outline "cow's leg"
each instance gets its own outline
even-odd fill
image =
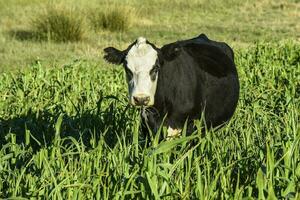
[[[156,134],[160,126],[161,122],[161,120],[158,113],[148,108],[149,109],[143,109],[142,113],[141,114],[141,130],[144,136],[151,138],[150,137],[150,132],[151,130],[152,134]]]
[[[167,138],[168,140],[172,138],[179,137],[181,134],[182,129],[184,125],[186,118],[187,120],[187,116],[186,114],[176,113],[172,113],[169,117],[168,115],[167,124],[167,128],[168,126],[167,133]]]

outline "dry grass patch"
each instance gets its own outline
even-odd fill
[[[130,7],[120,6],[109,6],[111,7],[103,8],[104,7],[100,8],[94,10],[91,15],[90,19],[92,26],[96,31],[103,30],[107,30],[115,32],[123,32],[127,30],[133,25],[134,21],[134,20],[137,16],[137,11],[134,9]]]
[[[59,42],[74,42],[82,40],[84,36],[85,31],[83,19],[76,10],[72,9],[67,9],[64,7],[52,7],[45,10],[44,13],[38,15],[32,22],[33,29],[34,29],[39,40],[49,40]]]

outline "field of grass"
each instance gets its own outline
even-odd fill
[[[203,32],[213,39],[226,41],[237,49],[249,46],[256,41],[262,41],[275,42],[290,39],[300,41],[300,5],[299,0],[221,0],[155,0],[151,1],[143,0],[66,0],[62,1],[54,0],[0,0],[0,71],[4,71],[8,68],[17,70],[28,67],[37,60],[48,66],[60,66],[71,62],[77,59],[87,60],[91,63],[103,65],[101,53],[103,48],[112,45],[124,48],[139,36],[144,36],[159,46],[171,42],[196,36]],[[32,35],[37,27],[32,25],[32,21],[39,20],[48,8],[71,10],[82,20],[83,39],[75,43],[39,42],[33,40]],[[98,25],[94,23],[96,17],[104,11],[108,10],[112,7],[116,7],[120,10],[124,10],[127,17],[130,10],[130,27],[124,32],[117,31],[113,32],[96,28]]]
[[[65,0],[65,5],[71,3],[83,17],[82,23],[86,27],[83,39],[77,42],[37,41],[31,37],[32,31],[31,17],[40,16],[36,12],[44,6],[46,1],[29,0],[0,1],[0,188],[0,198],[25,199],[226,199],[300,199],[300,82],[299,1],[295,0],[230,1],[182,0],[168,1],[164,0],[142,1],[86,1]],[[158,142],[159,135],[166,132],[165,127],[153,136],[151,146],[145,145],[145,139],[138,134],[139,124],[139,111],[128,104],[123,68],[105,64],[102,59],[101,49],[109,45],[123,47],[142,34],[160,46],[164,43],[195,36],[202,32],[214,39],[223,40],[234,46],[236,63],[239,72],[241,89],[240,98],[236,113],[228,125],[217,131],[211,130],[204,135],[197,131],[190,136],[167,141]],[[136,13],[131,16],[136,16],[129,29],[115,32],[108,30],[94,30],[86,12],[97,12],[91,8],[102,8],[110,4],[119,4]],[[203,123],[197,120],[196,124],[199,128]],[[183,13],[187,8],[189,13]]]

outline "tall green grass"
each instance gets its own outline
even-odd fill
[[[184,137],[170,141],[158,141],[158,132],[154,137],[150,146],[145,145],[144,138],[138,135],[139,117],[137,110],[128,105],[122,68],[93,66],[84,61],[79,60],[60,68],[48,68],[39,63],[20,73],[4,73],[0,75],[0,139],[1,143],[0,158],[0,198],[14,197],[64,199],[228,199],[251,199],[300,198],[300,129],[299,125],[300,95],[300,47],[297,43],[287,42],[278,44],[263,43],[237,52],[235,57],[241,83],[241,94],[238,107],[234,116],[227,126],[217,131],[210,130],[203,136],[197,132],[188,137]],[[200,127],[201,121],[195,123]]]

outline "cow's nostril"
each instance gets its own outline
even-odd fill
[[[138,100],[141,98],[133,96],[134,103],[138,105],[140,101]]]
[[[146,97],[144,97],[143,104],[146,105],[149,103],[150,99],[150,97],[148,96]]]

